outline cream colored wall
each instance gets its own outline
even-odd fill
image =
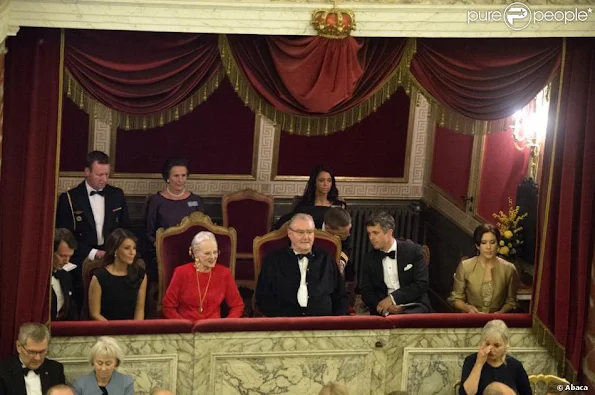
[[[70,28],[217,33],[311,35],[315,33],[310,23],[312,10],[321,7],[331,7],[330,2],[245,0],[234,1],[156,0],[132,0],[124,1],[102,0],[88,0],[56,2],[51,0],[1,0],[0,9],[10,2],[8,17],[3,20],[0,12],[0,42],[8,34],[15,34],[19,26],[59,27]],[[451,37],[512,37],[589,36],[595,33],[595,15],[591,14],[586,22],[574,23],[548,22],[530,26],[521,31],[512,31],[502,22],[468,23],[466,11],[503,12],[509,0],[415,0],[404,4],[394,0],[378,0],[374,1],[344,1],[339,5],[355,12],[357,28],[354,34],[360,36]],[[534,11],[558,11],[587,10],[595,0],[541,0],[524,2]]]

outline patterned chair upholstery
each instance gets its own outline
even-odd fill
[[[192,261],[192,259],[189,255],[189,247],[194,236],[201,231],[210,231],[215,235],[220,253],[217,263],[229,267],[234,276],[235,270],[237,238],[235,229],[216,225],[212,221],[208,216],[200,212],[194,212],[189,217],[184,217],[179,225],[165,229],[161,228],[157,231],[156,238],[156,246],[159,280],[158,314],[160,313],[163,297],[171,280],[175,268]]]
[[[256,281],[256,274],[253,270],[253,241],[255,237],[264,235],[270,231],[273,219],[274,197],[259,193],[251,189],[246,189],[241,191],[223,196],[222,203],[223,226],[235,228],[238,236],[237,247],[237,251],[236,284],[254,288]]]
[[[282,228],[269,233],[263,236],[256,237],[253,242],[254,266],[255,276],[257,281],[263,260],[270,253],[290,245],[290,240],[287,233],[289,225],[287,222]],[[340,238],[324,231],[315,228],[315,234],[314,247],[325,250],[334,256],[336,262],[339,262],[342,250]],[[255,315],[260,315],[256,306],[254,294],[252,304]]]

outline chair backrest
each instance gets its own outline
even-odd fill
[[[237,249],[237,258],[252,258],[252,253],[253,241],[255,237],[264,235],[270,231],[273,219],[274,199],[272,196],[262,194],[251,189],[244,189],[244,190],[223,196],[222,203],[223,226],[235,228],[238,236]]]
[[[194,212],[189,216],[183,218],[180,224],[166,229],[161,228],[157,230],[156,239],[156,248],[159,279],[159,288],[158,311],[161,311],[161,305],[163,297],[171,280],[175,268],[193,260],[189,254],[189,248],[195,235],[201,231],[210,231],[215,235],[220,253],[217,262],[230,268],[232,275],[235,275],[235,270],[237,237],[235,229],[216,225],[212,221],[208,216],[200,212]]]
[[[253,242],[254,266],[255,273],[257,279],[259,274],[262,262],[268,254],[290,245],[290,240],[287,234],[288,226],[288,222],[279,229],[260,237],[256,237]],[[315,228],[315,234],[314,247],[322,249],[327,251],[334,257],[336,262],[340,262],[340,258],[342,250],[340,238],[327,232]]]
[[[102,259],[94,259],[96,260],[85,259],[83,263],[83,279],[84,293],[83,306],[81,306],[81,311],[80,320],[89,320],[89,313],[88,298],[90,283],[94,275],[95,271],[104,266],[104,263]],[[145,261],[141,258],[137,259],[137,264],[145,270]]]
[[[570,382],[563,378],[553,375],[536,374],[538,375],[529,375],[529,380],[532,388],[533,394],[558,394],[564,392],[555,388],[559,385],[565,386],[570,384]]]
[[[93,260],[89,259],[85,259],[83,262],[83,280],[84,292],[83,305],[81,308],[80,320],[88,320],[89,318],[88,295],[89,291],[90,283],[94,274],[96,270],[104,266],[103,259],[97,259]]]
[[[254,271],[257,283],[262,262],[267,255],[273,252],[290,245],[290,240],[287,234],[289,225],[287,222],[279,229],[262,236],[255,238],[253,243],[254,265]],[[330,253],[334,258],[336,263],[340,262],[341,252],[342,252],[341,241],[339,237],[315,228],[315,234],[314,247],[322,249]],[[261,315],[256,305],[255,292],[252,299],[253,312],[255,316]]]

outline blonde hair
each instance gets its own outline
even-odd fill
[[[336,381],[331,381],[325,385],[321,390],[318,395],[349,395],[347,388],[342,384]]]
[[[482,330],[481,337],[481,342],[485,341],[488,338],[497,338],[501,340],[505,343],[505,349],[507,354],[509,346],[509,336],[510,338],[509,330],[505,322],[501,320],[497,319],[487,322]]]
[[[116,358],[116,366],[118,368],[123,360],[123,352],[121,348],[115,339],[107,336],[103,336],[98,338],[97,342],[93,345],[90,351],[89,361],[93,366],[95,358],[101,353],[109,358]]]
[[[197,233],[192,240],[191,244],[191,248],[193,256],[196,255],[196,254],[199,249],[199,245],[203,242],[209,240],[213,241],[217,245],[217,241],[215,236],[212,232],[206,231],[202,231],[198,233]]]

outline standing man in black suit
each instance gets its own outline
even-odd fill
[[[58,362],[45,358],[48,350],[50,335],[48,328],[42,324],[36,323],[26,323],[21,325],[16,343],[18,356],[11,356],[0,361],[0,395],[43,395],[53,386],[60,384],[65,384],[64,367]]]
[[[409,241],[397,241],[393,235],[395,224],[394,218],[385,212],[379,212],[366,221],[366,226],[369,239],[374,249],[364,256],[360,287],[362,297],[371,314],[383,315],[409,313],[428,313],[431,309],[427,292],[429,285],[429,274],[427,262],[423,254],[421,246]]]
[[[63,269],[73,255],[76,248],[76,240],[70,231],[64,228],[55,229],[54,239],[53,272],[51,282],[52,293],[51,302],[51,321],[74,320],[78,319],[77,308],[72,296],[73,292],[72,279],[70,274]]]
[[[85,180],[76,187],[60,195],[58,200],[57,211],[56,228],[67,228],[74,234],[77,241],[77,247],[71,261],[78,266],[72,271],[75,290],[74,296],[79,308],[83,305],[82,266],[84,261],[102,258],[105,253],[103,245],[109,234],[116,228],[128,228],[130,223],[127,206],[123,191],[119,188],[108,185],[110,170],[110,161],[108,155],[100,151],[92,151],[86,157]]]
[[[288,231],[288,236],[291,242],[291,247],[287,247],[267,255],[264,259],[258,280],[255,296],[257,305],[263,314],[268,317],[297,316],[319,316],[346,315],[348,306],[343,279],[332,256],[323,249],[313,248],[315,228],[314,221],[310,215],[300,213],[294,215],[289,224]]]

